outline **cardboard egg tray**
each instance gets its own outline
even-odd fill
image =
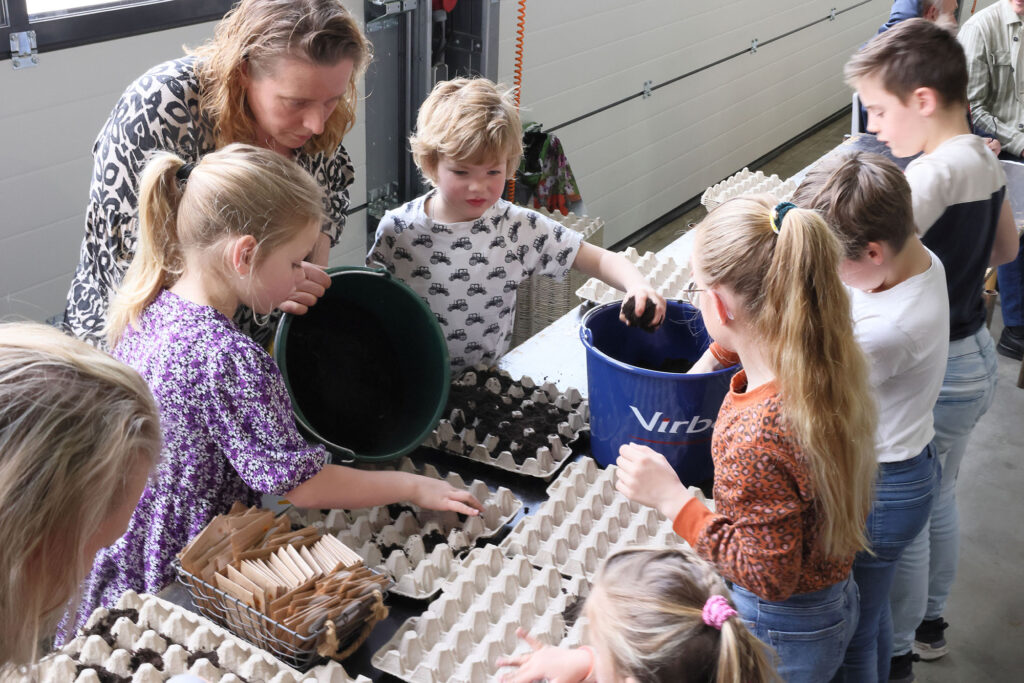
[[[372,662],[376,668],[413,683],[455,682],[460,683],[480,683],[495,680],[498,659],[527,653],[530,647],[516,636],[516,628],[522,627],[541,640],[554,645],[579,643],[586,626],[577,624],[567,631],[564,614],[570,607],[589,592],[589,583],[582,577],[566,579],[552,567],[536,568],[524,557],[506,558],[496,546],[472,550],[455,580],[448,583],[441,594],[421,616],[408,619],[387,643],[375,653]]]
[[[340,664],[333,662],[304,674],[284,665],[268,653],[238,638],[199,615],[151,595],[140,595],[128,590],[119,600],[114,611],[101,607],[94,611],[80,634],[55,653],[43,659],[23,674],[13,677],[17,681],[41,681],[45,683],[97,683],[103,682],[159,683],[175,675],[188,673],[207,681],[223,683],[330,683],[369,682],[366,677],[350,678]]]
[[[443,476],[429,463],[420,471],[409,458],[403,458],[398,469],[443,480],[457,488],[469,490],[485,507],[480,516],[467,516],[449,511],[426,510],[414,505],[385,505],[352,511],[332,510],[325,514],[318,510],[290,510],[288,515],[299,524],[321,525],[359,555],[369,567],[382,566],[395,582],[389,592],[416,599],[429,599],[440,590],[443,582],[452,576],[460,560],[479,540],[493,537],[522,510],[522,502],[505,486],[493,491],[478,479],[467,484],[456,471]]]
[[[633,247],[628,247],[622,254],[630,261],[656,290],[667,299],[681,299],[690,280],[689,266],[681,265],[670,257],[661,256],[649,251],[642,255]],[[623,299],[626,294],[596,278],[591,278],[575,292],[580,299],[598,304],[604,304]]]
[[[783,181],[776,175],[767,176],[761,171],[751,172],[747,167],[728,178],[706,189],[701,198],[701,203],[709,212],[729,199],[743,195],[764,194],[771,194],[778,201],[786,201],[791,198],[798,184],[792,179]]]
[[[552,566],[566,576],[584,576],[591,581],[606,558],[620,550],[638,546],[671,547],[687,547],[687,543],[673,531],[671,520],[666,519],[655,509],[630,501],[615,489],[616,466],[600,469],[592,458],[583,458],[571,464],[548,489],[548,500],[532,515],[521,520],[500,546],[510,556],[523,556],[537,566]],[[691,492],[703,499],[698,489],[693,488]]]
[[[560,391],[551,381],[539,386],[527,375],[516,381],[505,371],[478,365],[463,374],[453,382],[448,404],[449,418],[441,420],[425,442],[426,446],[520,474],[547,479],[551,478],[571,454],[570,444],[576,440],[581,432],[589,428],[589,405],[576,388]],[[524,426],[521,437],[498,436],[495,432],[504,429],[514,429],[531,420],[545,431],[540,432],[534,427]]]

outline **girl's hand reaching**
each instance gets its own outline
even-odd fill
[[[680,510],[692,497],[664,456],[646,446],[630,443],[621,446],[616,464],[618,468],[616,480],[616,489],[631,500],[656,508],[669,520],[674,520]]]
[[[324,294],[327,288],[331,286],[331,279],[321,267],[307,261],[302,261],[302,266],[305,278],[296,289],[288,300],[280,304],[278,308],[283,312],[295,315],[304,315]]]
[[[654,315],[650,322],[642,326],[646,329],[652,331],[660,326],[664,320],[666,314],[667,306],[665,298],[646,282],[642,282],[627,289],[623,302],[633,299],[633,312],[636,320],[640,320],[650,305],[655,307]],[[632,321],[628,319],[621,307],[620,310],[619,319],[628,325],[633,325]]]
[[[463,514],[474,516],[483,511],[483,505],[468,491],[456,488],[445,481],[423,476],[416,475],[413,494],[409,501],[423,508],[438,510],[448,510]]]
[[[504,675],[501,679],[502,683],[531,683],[538,680],[544,680],[550,683],[578,683],[586,680],[593,668],[593,653],[587,649],[564,649],[546,645],[532,637],[520,628],[516,635],[530,645],[532,652],[518,657],[501,658],[497,662],[498,667],[516,667],[517,671]]]

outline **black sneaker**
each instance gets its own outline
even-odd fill
[[[922,621],[915,631],[915,641],[913,645],[913,651],[923,660],[928,661],[937,659],[948,653],[948,647],[944,635],[944,630],[950,625],[940,617],[936,619]]]
[[[1002,355],[1017,360],[1021,360],[1024,356],[1024,326],[1008,326],[1004,327],[997,345],[997,352]]]
[[[905,654],[892,657],[890,666],[889,679],[889,683],[912,683],[915,679],[913,672],[913,662],[919,661],[918,655],[912,651]]]

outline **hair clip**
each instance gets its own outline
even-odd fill
[[[795,204],[787,201],[783,201],[778,203],[774,208],[770,214],[770,222],[773,232],[778,235],[782,226],[785,215],[792,209],[797,208]]]
[[[737,615],[737,611],[732,607],[724,596],[716,594],[709,597],[705,603],[702,610],[702,619],[705,624],[714,628],[720,631],[725,622],[730,618]]]
[[[191,162],[187,162],[180,166],[176,173],[176,178],[180,181],[185,182],[188,178],[195,167],[195,163]]]

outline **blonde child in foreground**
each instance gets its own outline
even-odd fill
[[[410,139],[414,161],[434,189],[383,216],[366,260],[368,265],[380,263],[425,299],[440,323],[448,345],[451,367],[456,372],[480,362],[492,365],[509,347],[515,316],[518,286],[536,272],[562,280],[572,267],[627,293],[624,300],[633,297],[638,318],[651,304],[657,308],[648,325],[658,326],[665,316],[665,301],[626,258],[582,241],[582,235],[538,213],[502,200],[507,178],[514,173],[522,154],[522,130],[519,114],[509,95],[487,79],[459,79],[438,83],[419,110],[416,132]]]
[[[66,605],[76,595],[97,551],[115,541],[123,533],[162,446],[158,411],[147,385],[135,371],[102,352],[47,326],[32,324],[4,324],[0,326],[0,548],[0,679],[4,678],[4,665],[26,665],[35,659],[38,645],[51,636]]]
[[[715,514],[688,492],[664,457],[646,446],[631,444],[620,447],[617,489],[632,500],[655,507],[674,522],[675,530],[732,585],[732,600],[757,637],[777,649],[780,675],[791,683],[828,681],[840,665],[856,624],[859,598],[850,571],[855,553],[866,548],[864,525],[871,504],[876,466],[873,445],[876,413],[866,361],[854,338],[849,297],[838,275],[841,251],[837,240],[817,213],[763,197],[736,198],[715,209],[696,229],[691,262],[697,306],[713,342],[709,354],[725,365],[743,362],[723,403],[714,428],[712,451],[715,469]]]
[[[395,471],[366,471],[329,464],[326,449],[307,443],[297,431],[283,380],[271,356],[232,322],[234,311],[243,303],[264,316],[290,297],[305,277],[302,262],[317,240],[323,219],[321,191],[306,171],[280,153],[234,143],[203,158],[194,168],[172,154],[155,155],[143,173],[140,197],[140,240],[136,255],[110,311],[109,342],[115,356],[137,369],[150,385],[159,407],[166,441],[162,461],[132,517],[126,534],[98,555],[87,584],[80,621],[97,605],[111,605],[126,589],[156,593],[174,578],[170,561],[215,515],[226,512],[235,500],[257,506],[263,493],[286,495],[293,504],[309,508],[357,508],[408,500],[423,507],[475,514],[481,505],[473,496],[442,481]]]
[[[771,664],[771,651],[753,637],[728,601],[728,590],[710,566],[688,552],[672,549],[633,549],[611,555],[599,573],[582,611],[588,621],[591,646],[568,650],[543,645],[520,630],[519,634],[535,650],[526,656],[499,660],[498,665],[518,668],[502,678],[503,683],[529,683],[540,678],[555,683],[642,681],[649,683],[764,683],[780,681]]]

